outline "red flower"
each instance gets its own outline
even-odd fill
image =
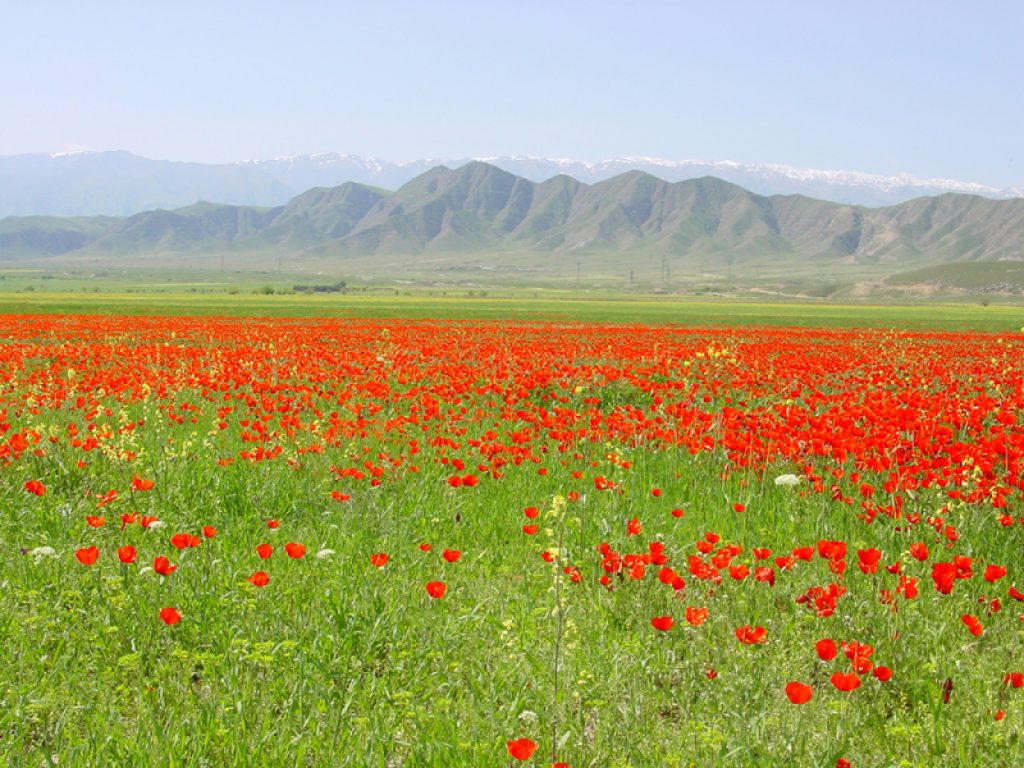
[[[102,527],[106,521],[105,517],[101,517],[92,515],[87,515],[85,519],[87,523],[90,527],[97,528]]]
[[[429,543],[422,543],[418,546],[423,552],[427,552],[431,551],[432,547]]]
[[[743,513],[746,509],[746,505],[738,502],[733,505],[734,512],[739,513]]]
[[[750,625],[745,625],[735,630],[736,637],[741,643],[748,644],[756,644],[765,642],[767,637],[767,630],[761,626],[753,627]]]
[[[887,682],[892,678],[893,672],[891,669],[885,666],[878,666],[873,669],[872,674],[881,682]]]
[[[839,691],[850,692],[861,686],[861,681],[858,675],[854,673],[848,673],[834,672],[831,677],[831,682]]]
[[[524,508],[524,515],[529,519],[534,519],[538,517],[539,511],[536,507],[531,507]]]
[[[980,636],[983,632],[983,627],[977,617],[966,614],[961,617],[962,622],[967,626],[969,632],[974,636]]]
[[[135,491],[146,491],[151,490],[154,486],[154,481],[150,479],[144,479],[136,475],[132,480],[132,486]]]
[[[651,623],[654,628],[660,631],[666,631],[670,629],[674,626],[674,619],[670,616],[661,616],[659,617],[655,617],[651,619]]]
[[[153,568],[154,571],[161,575],[167,576],[179,567],[171,564],[167,557],[159,556],[154,559]]]
[[[202,530],[203,536],[207,538],[211,538],[215,537],[217,533],[217,529],[213,526],[203,526]]]
[[[812,697],[812,687],[800,682],[794,681],[788,683],[785,688],[785,692],[791,703],[799,705],[807,703]]]
[[[306,552],[306,546],[300,543],[287,543],[285,546],[285,550],[289,557],[296,559],[300,559],[304,557]]]
[[[522,738],[507,742],[507,749],[510,756],[519,761],[525,761],[529,759],[537,748],[536,743],[527,738]]]
[[[445,549],[442,554],[442,556],[447,562],[452,563],[456,562],[461,556],[461,552],[459,550],[455,550]]]
[[[161,609],[159,615],[166,625],[175,625],[179,623],[181,619],[181,615],[178,610],[172,607],[166,607]]]
[[[137,555],[136,547],[130,545],[126,545],[121,547],[117,550],[117,554],[120,561],[127,564],[135,562]]]
[[[75,554],[76,558],[84,565],[88,566],[94,564],[97,560],[100,552],[96,546],[91,546],[86,548],[79,548]]]
[[[1007,572],[1007,568],[1005,567],[993,565],[987,565],[984,574],[984,579],[989,582],[993,583],[1004,577]]]
[[[1004,683],[1016,689],[1024,687],[1024,673],[1018,672],[1010,672],[1004,678]]]
[[[921,542],[910,544],[909,552],[912,557],[920,561],[927,560],[929,554],[928,551],[927,545]]]
[[[527,535],[532,535],[536,534],[539,529],[538,525],[534,524],[528,524],[523,526],[522,527],[522,531]]]
[[[249,583],[257,587],[262,588],[268,584],[270,579],[269,574],[263,571],[257,571],[248,578]]]
[[[637,518],[632,518],[627,524],[626,535],[629,536],[637,535],[642,532],[642,525]]]
[[[932,575],[936,590],[943,594],[950,594],[952,590],[956,576],[956,568],[952,563],[946,562],[937,562],[933,564]]]
[[[271,529],[275,529],[279,528],[280,524],[276,519],[268,519],[266,522],[267,527]]]
[[[832,639],[826,638],[818,641],[815,645],[816,652],[820,659],[825,661],[829,661],[835,658],[837,654],[837,647],[835,642]]]
[[[379,568],[383,567],[387,563],[389,559],[389,555],[385,553],[375,553],[371,554],[370,558],[372,565]]]
[[[709,614],[708,609],[703,607],[687,607],[685,611],[685,618],[688,623],[693,626],[698,626],[705,622]]]
[[[33,479],[25,482],[24,489],[28,492],[38,496],[43,496],[46,492],[46,487],[41,481]]]
[[[267,543],[263,543],[256,547],[256,551],[258,555],[261,559],[267,559],[271,557],[273,550],[273,546]]]
[[[427,582],[425,586],[426,591],[431,598],[438,599],[442,598],[445,594],[447,589],[446,585],[442,582],[438,581]]]
[[[178,533],[173,535],[170,542],[173,546],[180,550],[187,548],[192,546],[192,536],[187,533]]]

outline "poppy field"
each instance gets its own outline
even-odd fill
[[[1024,751],[1024,334],[775,327],[706,328],[527,321],[7,315],[0,322],[0,754],[11,765],[366,766],[404,768],[467,766],[993,766],[1019,764]]]

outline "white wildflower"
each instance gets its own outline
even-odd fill
[[[28,554],[32,556],[37,563],[47,557],[53,557],[57,554],[54,548],[47,546],[40,546],[29,551]]]
[[[333,555],[336,554],[335,550],[325,548],[318,551],[315,556],[318,559],[324,559]]]
[[[797,486],[800,482],[800,478],[794,474],[785,474],[777,476],[774,480],[774,484],[777,486]]]

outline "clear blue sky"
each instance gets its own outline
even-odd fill
[[[1007,2],[764,0],[746,2],[510,1],[333,2],[51,1],[6,3],[0,66],[0,155],[72,149],[125,149],[153,158],[218,162],[324,151],[348,152],[392,159],[528,154],[597,160],[630,155],[778,163],[804,167],[954,178],[1004,186],[1024,183],[1024,0]]]

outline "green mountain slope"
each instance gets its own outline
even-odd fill
[[[360,184],[311,189],[277,209],[203,203],[173,211],[150,211],[125,218],[64,219],[40,217],[0,220],[0,259],[61,256],[122,257],[160,253],[200,253],[226,250],[315,259],[345,258],[373,264],[379,256],[389,263],[452,263],[469,255],[489,254],[492,259],[536,263],[590,259],[621,271],[634,259],[669,257],[711,268],[784,263],[835,269],[858,265],[898,272],[946,262],[1018,260],[1024,258],[1024,199],[995,200],[953,193],[882,208],[866,208],[816,200],[796,195],[765,197],[712,177],[669,183],[637,170],[589,186],[562,175],[537,184],[479,161],[457,169],[433,168],[392,193]]]

